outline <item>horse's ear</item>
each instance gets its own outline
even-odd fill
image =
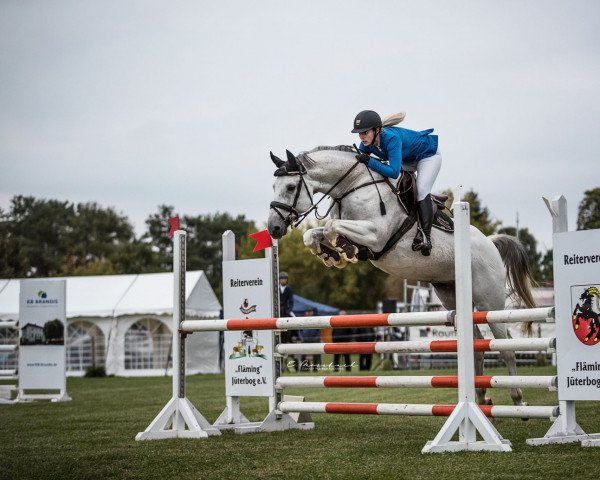
[[[290,151],[286,149],[286,151],[288,162],[291,168],[291,170],[298,170],[298,165],[296,159],[296,158]]]
[[[279,168],[285,163],[285,162],[278,157],[273,154],[271,150],[270,155],[270,156],[274,164]]]

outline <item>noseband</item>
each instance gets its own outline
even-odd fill
[[[270,204],[270,209],[273,209],[283,221],[286,227],[292,226],[294,228],[306,218],[306,217],[316,206],[312,201],[312,197],[308,188],[308,186],[304,178],[303,172],[300,171],[296,172],[291,172],[286,174],[291,176],[294,175],[300,176],[296,188],[296,193],[292,205],[288,205],[277,201],[272,201]],[[299,212],[296,208],[303,186],[306,191],[308,196],[311,200],[311,206],[306,212]],[[282,211],[287,213],[287,215],[283,215]]]

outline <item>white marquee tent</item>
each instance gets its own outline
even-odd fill
[[[70,375],[83,375],[90,366],[105,366],[108,375],[127,376],[165,375],[171,352],[171,326],[173,306],[173,273],[65,277],[67,285],[67,368]],[[221,306],[203,271],[188,271],[186,275],[186,314],[188,318],[200,319],[219,318]],[[187,372],[191,373],[218,373],[220,369],[218,331],[191,334],[186,341]],[[19,279],[0,279],[0,321],[19,320]],[[0,368],[16,368],[6,362],[15,362],[15,358],[4,358],[0,363]],[[7,338],[3,338],[3,343],[12,342]]]

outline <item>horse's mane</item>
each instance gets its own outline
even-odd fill
[[[318,146],[309,151],[300,152],[298,158],[303,165],[306,166],[314,165],[315,161],[310,156],[310,154],[321,151],[339,151],[349,153],[355,153],[356,151],[353,146],[343,145],[336,146]]]
[[[355,150],[353,146],[343,145],[340,145],[336,146],[318,146],[307,152],[302,152],[304,153],[308,153],[308,154],[324,150],[334,150],[348,152],[355,152]]]

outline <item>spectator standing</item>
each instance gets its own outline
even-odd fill
[[[313,371],[318,371],[321,363],[321,356],[319,353],[314,355],[301,355],[301,371],[308,371],[312,368]],[[318,329],[306,329],[298,331],[302,343],[320,343],[320,335],[321,331]],[[304,317],[315,316],[315,311],[311,306],[305,310]]]
[[[279,274],[279,309],[280,317],[289,317],[293,315],[294,300],[294,296],[292,288],[288,284],[289,279],[287,271],[281,271]],[[297,341],[298,334],[297,330],[286,330],[281,332],[281,343],[292,343]],[[285,368],[292,367],[298,372],[299,368],[297,357],[289,356],[288,361],[284,362]]]
[[[289,280],[288,273],[282,270],[279,274],[279,295],[280,317],[290,317],[293,310],[294,304],[294,295],[292,290],[288,283]]]
[[[355,331],[355,341],[360,342],[375,342],[375,333],[374,328],[357,328]],[[372,361],[372,354],[360,354],[359,359],[359,370],[364,371],[368,371],[371,369]]]
[[[332,334],[332,338],[334,343],[339,343],[350,342],[354,341],[354,328],[334,328]],[[333,363],[335,372],[339,371],[341,366],[340,363],[340,359],[343,358],[343,366],[346,372],[350,372],[352,368],[351,358],[351,354],[343,354],[335,353]],[[346,315],[348,312],[341,310],[338,315]]]

